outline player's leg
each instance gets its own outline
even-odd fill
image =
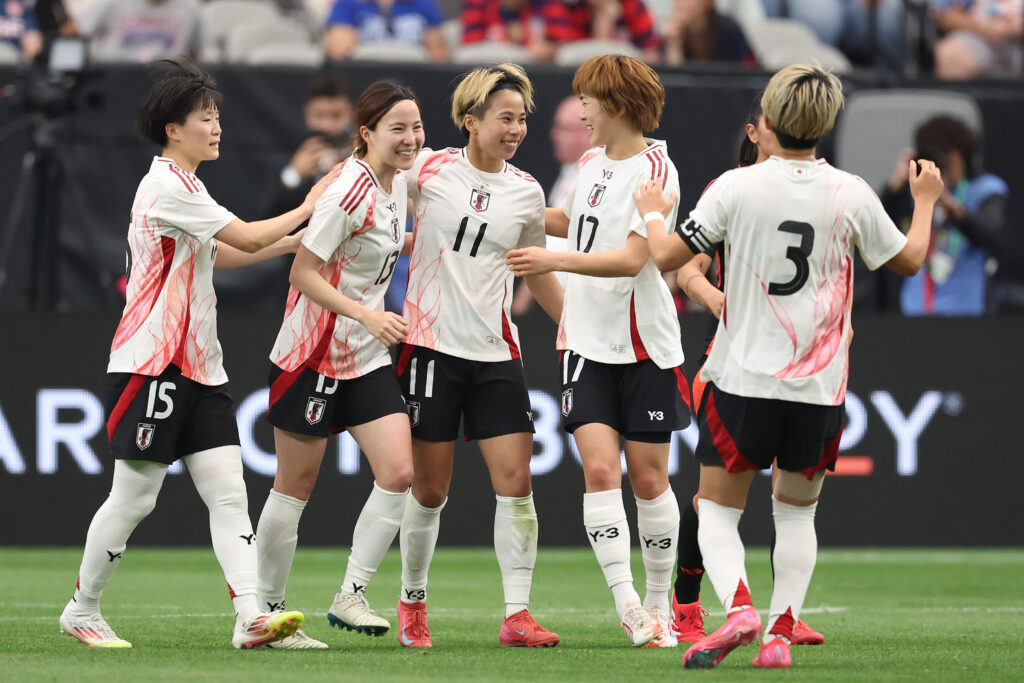
[[[700,585],[705,571],[698,541],[698,515],[696,507],[697,496],[695,495],[682,507],[680,524],[677,570],[673,591],[672,607],[673,613],[673,626],[680,642],[696,642],[706,635],[703,618],[706,613],[700,602]]]
[[[89,528],[75,592],[60,618],[61,629],[89,646],[121,648],[132,647],[130,643],[119,638],[101,616],[99,603],[103,591],[123,557],[128,539],[135,528],[153,509],[167,471],[167,464],[135,460],[115,460],[112,485],[108,497],[95,514]]]
[[[365,597],[366,589],[398,532],[406,506],[413,470],[409,421],[402,405],[396,383],[394,395],[402,412],[391,413],[349,428],[351,434],[367,457],[375,479],[372,490],[357,519],[353,533],[352,547],[342,584],[328,615],[332,625],[376,636],[385,633],[390,627],[390,623],[371,609]],[[393,374],[389,373],[391,382],[395,382]]]

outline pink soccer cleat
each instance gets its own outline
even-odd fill
[[[815,631],[801,620],[797,620],[792,633],[791,643],[794,645],[822,645],[825,641],[825,636]]]
[[[399,623],[398,638],[402,647],[421,648],[432,648],[432,642],[427,622],[426,604],[422,602],[406,603],[399,601],[397,611]]]
[[[500,630],[499,638],[500,644],[504,647],[553,647],[559,645],[560,637],[537,624],[533,617],[524,609],[505,619]]]
[[[747,607],[729,614],[725,624],[713,633],[691,646],[684,655],[682,662],[687,669],[707,669],[714,668],[736,647],[754,642],[761,635],[762,625],[760,617],[754,607]]]
[[[762,642],[760,646],[758,655],[751,662],[752,666],[766,668],[789,668],[792,664],[790,649],[790,644],[783,638],[779,637],[767,642]]]
[[[701,605],[699,599],[694,603],[679,604],[673,594],[672,604],[673,614],[673,624],[679,642],[695,643],[706,636],[703,619],[708,613]]]

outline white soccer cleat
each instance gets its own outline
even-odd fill
[[[297,629],[295,633],[278,641],[267,643],[266,647],[273,649],[328,649],[328,644],[311,637],[306,634],[302,629]]]
[[[337,593],[327,616],[330,624],[339,628],[355,631],[359,633],[375,636],[384,635],[390,628],[390,623],[373,610],[362,593]]]
[[[60,626],[63,631],[90,647],[107,648],[132,648],[132,644],[118,637],[114,631],[99,613],[84,615],[75,615],[65,609],[59,620]]]
[[[303,613],[296,611],[285,611],[270,613],[260,613],[246,622],[237,623],[232,639],[233,646],[237,649],[256,649],[273,642],[282,640],[295,633],[301,626],[304,620]]]
[[[662,634],[662,628],[656,619],[638,602],[627,605],[622,616],[621,626],[625,631],[633,647],[642,647]]]
[[[658,606],[654,606],[648,610],[654,620],[658,623],[662,630],[660,635],[647,643],[642,647],[649,648],[672,648],[678,646],[678,636],[674,628],[669,611],[662,609]]]

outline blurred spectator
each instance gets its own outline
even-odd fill
[[[661,38],[654,32],[652,16],[641,0],[569,0],[557,4],[562,12],[562,18],[556,23],[554,33],[561,42],[569,42],[584,39],[600,39],[627,40],[642,50],[644,61],[653,64],[660,63]]]
[[[82,34],[90,37],[90,49],[93,60],[104,62],[133,62],[146,63],[157,59],[176,57],[184,54],[194,58],[198,53],[201,42],[199,5],[198,0],[102,0],[78,16],[78,25]]]
[[[326,51],[328,59],[339,60],[347,58],[360,42],[365,43],[384,41],[394,41],[424,46],[431,60],[444,63],[450,57],[440,28],[443,18],[434,0],[337,0],[327,20]]]
[[[1024,33],[1024,0],[931,0],[931,7],[939,27],[946,34],[935,44],[935,71],[937,77],[949,80],[964,80],[983,75],[1001,75],[1020,76],[1022,72],[1022,55],[1021,38]]]
[[[950,116],[938,116],[926,121],[915,133],[916,152],[905,149],[881,198],[886,210],[902,230],[909,226],[913,211],[913,203],[907,184],[909,160],[914,157],[934,160],[941,171],[946,190],[935,207],[932,239],[925,265],[917,276],[904,280],[900,294],[900,308],[905,315],[946,315],[979,316],[988,311],[989,277],[996,265],[991,256],[1000,250],[1005,240],[1008,187],[1003,180],[978,168],[976,135],[961,121]]]
[[[748,29],[765,18],[766,14],[762,0],[714,0],[715,9],[721,14],[725,15],[735,20],[742,26]],[[673,13],[675,0],[645,0],[645,4],[655,19],[656,30],[664,36],[664,27]]]
[[[38,28],[34,11],[31,3],[24,0],[4,0],[0,5],[0,39],[10,44],[19,50],[25,63],[31,62],[41,50],[43,44],[42,35]]]
[[[767,15],[773,17],[788,17],[805,24],[812,29],[823,43],[842,48],[852,58],[859,61],[870,61],[880,58],[900,66],[906,61],[908,54],[906,31],[906,17],[904,0],[763,0]]]
[[[486,41],[499,43],[503,42],[519,44],[527,48],[535,61],[542,62],[551,61],[557,46],[557,38],[553,33],[551,22],[560,20],[563,16],[559,3],[548,0],[465,0],[461,17],[462,29],[462,43],[468,44]]]
[[[752,50],[741,27],[735,20],[718,12],[714,0],[674,0],[672,13],[662,30],[665,49],[665,65],[678,66],[686,62],[701,62],[714,61],[741,62],[750,69],[756,67],[757,63]]]

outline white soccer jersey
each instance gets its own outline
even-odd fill
[[[384,297],[404,242],[407,207],[406,179],[402,173],[395,174],[391,194],[386,193],[369,165],[352,156],[339,176],[319,199],[302,240],[304,246],[324,261],[319,273],[348,298],[376,311],[384,311]],[[391,362],[386,346],[374,337],[358,322],[325,309],[292,287],[289,292],[283,323],[270,357],[271,361],[287,372],[304,365],[331,378],[346,380],[364,375]]]
[[[108,371],[157,376],[172,363],[180,367],[183,376],[205,385],[218,385],[227,382],[216,326],[216,299],[212,279],[216,250],[215,234],[236,218],[233,214],[213,200],[200,180],[193,174],[180,168],[169,158],[155,157],[147,174],[140,183],[133,204],[128,235],[131,262],[126,291],[126,305],[112,344]]]
[[[872,190],[858,177],[834,168],[824,161],[796,161],[773,157],[763,163],[726,172],[710,185],[679,231],[692,249],[702,251],[712,244],[725,241],[725,305],[715,341],[701,376],[728,392],[742,396],[786,400],[819,405],[839,405],[844,401],[848,374],[848,343],[853,277],[852,259],[856,245],[869,268],[878,268],[902,250],[907,238],[896,228]]]
[[[671,294],[653,260],[649,259],[637,276],[613,278],[569,274],[565,288],[565,299],[557,340],[558,350],[571,350],[588,359],[609,364],[633,363],[649,358],[663,369],[679,366],[683,361],[679,322]],[[636,156],[623,160],[611,160],[602,147],[591,149],[580,158],[578,180],[563,208],[569,219],[569,252],[597,253],[623,249],[631,232],[647,237],[646,225],[638,212],[632,194],[639,186],[655,178],[664,178],[666,195],[679,192],[678,174],[668,155],[664,141],[656,141]],[[665,225],[675,225],[675,207]]]
[[[545,245],[543,188],[528,174],[507,163],[496,173],[483,172],[471,164],[464,149],[450,148],[441,151],[423,150],[409,174],[409,195],[414,203],[415,231],[403,314],[411,329],[406,342],[469,360],[492,362],[520,358],[518,331],[510,314],[514,277],[505,264],[508,251],[520,247]]]

